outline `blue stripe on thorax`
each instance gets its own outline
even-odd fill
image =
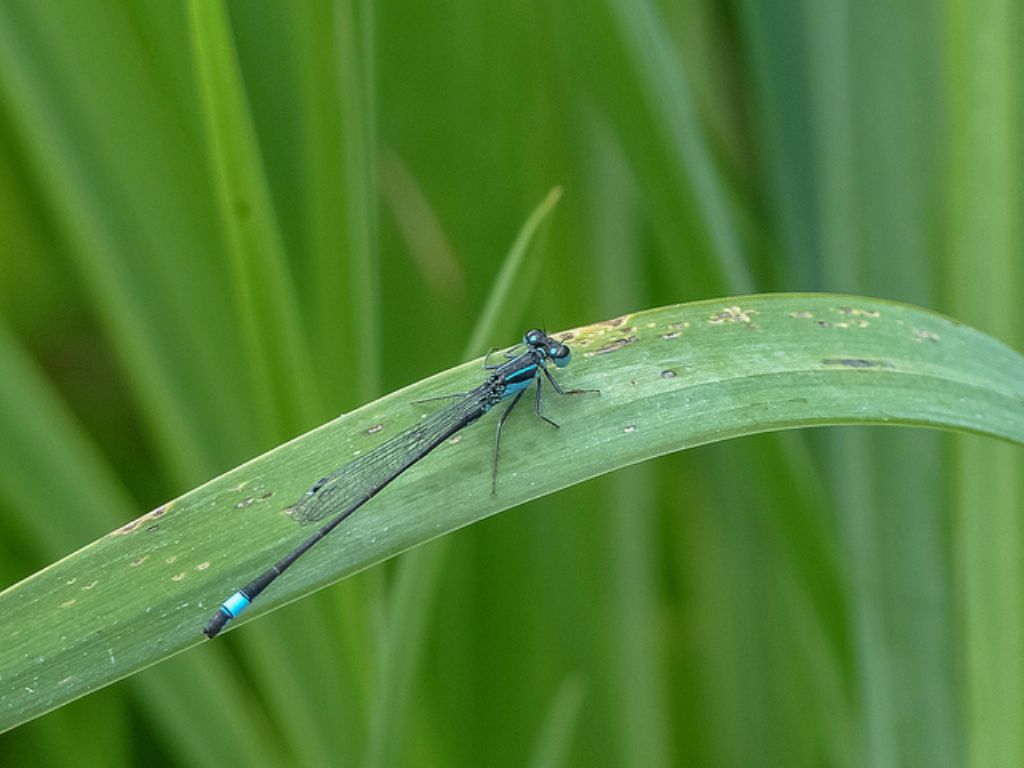
[[[538,365],[536,363],[532,363],[510,373],[504,377],[503,381],[506,385],[513,386],[521,383],[526,385],[535,377]]]

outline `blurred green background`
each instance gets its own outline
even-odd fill
[[[512,343],[525,326],[570,327],[643,307],[752,291],[826,290],[875,295],[934,307],[1024,350],[1022,158],[1024,10],[1010,0],[786,2],[782,0],[579,0],[435,3],[303,0],[286,3],[142,0],[56,4],[6,0],[0,3],[0,584],[10,584],[144,511],[349,408],[458,362],[519,226],[555,185],[564,192],[539,241],[540,267],[524,275],[494,330],[494,345]],[[1024,622],[1020,448],[911,430],[844,429],[762,436],[690,451],[619,472],[469,528],[1,736],[0,757],[7,765],[1022,766],[1024,758]]]

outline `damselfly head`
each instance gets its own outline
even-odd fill
[[[566,367],[569,363],[571,359],[571,350],[567,345],[552,341],[547,350],[547,356],[555,363],[556,367],[561,368]]]
[[[528,346],[536,348],[544,347],[549,340],[546,334],[541,329],[531,329],[524,334],[523,343]]]

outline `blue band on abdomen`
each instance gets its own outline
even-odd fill
[[[221,609],[227,614],[233,618],[238,616],[251,602],[241,591],[235,593],[222,604]]]

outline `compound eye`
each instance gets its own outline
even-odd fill
[[[545,335],[540,329],[532,329],[527,331],[523,338],[524,344],[535,347],[544,343]]]
[[[549,357],[553,360],[556,366],[560,368],[569,364],[571,357],[571,351],[568,346],[560,343],[549,348],[548,353]]]

